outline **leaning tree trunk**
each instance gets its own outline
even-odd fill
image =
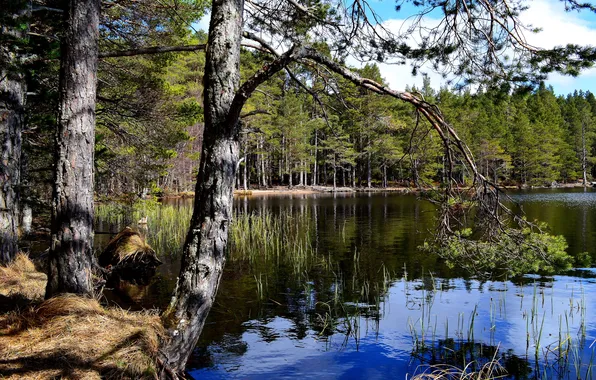
[[[53,201],[52,226],[52,241],[49,258],[48,279],[46,290],[46,298],[61,293],[92,294],[91,272],[95,261],[93,253],[93,225],[94,207],[93,202],[94,180],[93,167],[96,88],[97,74],[100,0],[69,0],[65,15],[66,19],[65,37],[62,42],[58,128],[56,138],[56,168]]]
[[[168,339],[162,343],[161,358],[165,367],[174,372],[182,371],[195,346],[215,297],[225,261],[225,252],[232,213],[233,189],[239,155],[239,126],[237,117],[228,117],[231,105],[239,85],[240,47],[242,24],[243,0],[217,0],[213,2],[209,36],[209,45],[206,55],[204,108],[205,112],[205,124],[203,150],[197,182],[193,215],[184,246],[180,273],[171,303],[162,317],[168,331]]]
[[[27,5],[23,2],[14,2],[9,4],[9,9],[3,9],[6,13],[4,25],[0,25],[0,37],[6,44],[0,47],[0,186],[0,263],[9,263],[15,256],[18,249],[19,202],[21,173],[21,162],[22,132],[24,120],[24,110],[26,94],[26,85],[24,76],[19,67],[20,54],[17,50],[20,44],[16,43],[24,37],[24,33],[18,26],[21,22]]]

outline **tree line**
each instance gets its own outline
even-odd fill
[[[415,112],[401,103],[357,88],[339,80],[338,96],[327,98],[326,115],[322,114],[317,104],[295,86],[289,85],[280,78],[281,91],[272,89],[268,94],[257,94],[254,98],[269,97],[268,112],[246,120],[242,143],[243,158],[239,188],[279,185],[324,185],[362,187],[385,187],[390,186],[429,187],[445,181],[447,171],[443,146],[438,139],[427,138],[432,127],[426,122],[417,120]],[[541,85],[534,91],[509,92],[498,89],[458,92],[446,88],[436,91],[431,88],[429,81],[425,79],[423,88],[410,88],[440,107],[448,121],[457,126],[460,136],[468,143],[480,171],[495,184],[515,186],[549,186],[555,183],[575,183],[579,180],[586,184],[595,176],[596,99],[592,93],[577,91],[566,96],[557,96],[552,88]],[[461,160],[454,167],[456,181],[464,187],[474,179]],[[362,76],[382,82],[377,66],[370,65],[358,71]]]
[[[242,119],[239,172],[236,189],[251,189],[275,186],[430,187],[445,181],[447,174],[443,143],[432,136],[431,125],[417,116],[415,110],[401,102],[358,87],[336,74],[323,83],[313,71],[295,71],[296,82],[286,73],[279,73],[260,87],[247,103]],[[410,87],[408,91],[419,93],[428,101],[439,106],[449,123],[456,125],[459,133],[469,145],[479,170],[494,183],[507,186],[548,186],[561,183],[589,183],[596,174],[596,99],[593,93],[579,91],[561,96],[543,84],[532,90],[490,86],[473,91],[445,87],[435,90],[426,76],[421,88]],[[173,56],[158,75],[161,80],[159,87],[153,88],[154,104],[143,104],[144,109],[153,118],[133,115],[122,116],[116,121],[104,114],[126,104],[106,104],[107,95],[99,99],[98,135],[101,139],[96,146],[97,195],[112,196],[138,192],[146,188],[157,194],[193,191],[201,148],[203,125],[201,110],[203,52]],[[260,53],[244,49],[241,71],[249,74],[262,59]],[[383,79],[377,64],[367,64],[362,68],[353,70],[363,77],[382,83]],[[474,180],[461,159],[454,167],[456,181],[463,186]],[[118,83],[109,89],[114,99],[129,82]],[[129,134],[124,136],[104,125],[115,122]],[[146,58],[130,57],[132,70],[137,70]],[[206,39],[201,32],[190,36],[196,44]],[[143,86],[145,80],[139,72],[137,86]],[[317,97],[303,89],[307,86]],[[164,104],[168,104],[169,111],[164,113]]]

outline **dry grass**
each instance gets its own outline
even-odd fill
[[[158,261],[154,251],[151,247],[140,234],[129,227],[126,227],[110,241],[102,253],[99,258],[99,264],[103,266],[113,265],[117,265],[126,260],[142,260],[143,257],[148,255],[154,257]]]
[[[68,295],[50,299],[24,309],[0,313],[0,374],[7,379],[38,379],[61,378],[84,379],[117,378],[156,378],[156,357],[163,328],[158,315],[150,312],[128,312],[119,308],[104,308],[95,300]],[[30,285],[30,277],[39,278],[40,272],[34,277],[35,269],[31,262],[25,257],[6,267],[0,268],[2,294],[33,295],[38,301],[43,295],[45,281],[38,280]],[[19,274],[24,284],[20,283]]]
[[[239,196],[249,196],[253,194],[253,191],[251,190],[234,190],[234,195]]]
[[[507,373],[496,358],[486,363],[477,371],[470,371],[471,363],[462,369],[451,365],[443,364],[432,365],[426,368],[422,373],[414,375],[411,379],[414,380],[490,380],[504,378]]]
[[[29,259],[27,255],[21,253],[16,256],[14,261],[7,266],[0,266],[0,299],[7,298],[26,300],[34,302],[38,302],[42,300],[45,292],[45,288],[47,281],[47,276],[37,270],[33,262]],[[0,307],[0,312],[3,310]]]

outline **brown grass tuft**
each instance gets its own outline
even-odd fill
[[[126,227],[110,241],[102,253],[99,258],[99,264],[104,267],[110,265],[114,266],[119,264],[125,260],[134,260],[146,255],[156,255],[151,247],[138,232],[134,231],[130,227]]]
[[[0,314],[0,373],[4,378],[13,379],[84,378],[94,379],[107,378],[125,379],[156,378],[156,359],[163,328],[159,316],[153,312],[128,312],[119,308],[103,308],[96,299],[83,298],[72,295],[65,295],[41,302],[38,306],[29,306],[23,309]],[[1,287],[9,277],[15,281],[26,279],[22,273],[36,273],[26,260],[20,259],[9,266],[0,268]],[[25,287],[17,283],[11,285],[15,290]],[[45,282],[39,288],[42,297]]]
[[[504,378],[507,374],[506,370],[502,367],[495,355],[492,360],[486,363],[477,371],[471,371],[470,368],[473,363],[469,363],[466,367],[462,369],[451,365],[443,364],[430,365],[421,373],[415,375],[410,379],[415,380],[491,380]]]
[[[34,264],[26,254],[19,253],[13,261],[8,266],[0,266],[0,296],[5,296],[0,298],[7,298],[27,300],[34,302],[38,302],[43,300],[47,278],[45,274],[37,271]],[[0,312],[3,310],[0,307]]]

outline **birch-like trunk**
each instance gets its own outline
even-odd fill
[[[312,186],[316,186],[317,185],[318,165],[318,132],[315,128],[315,140],[314,155],[314,159],[313,172],[311,184]]]
[[[62,293],[73,293],[91,296],[93,290],[91,273],[95,260],[93,252],[94,182],[94,170],[95,117],[100,0],[69,0],[65,14],[66,20],[66,29],[62,43],[58,126],[56,138],[56,168],[53,201],[52,224],[52,242],[49,256],[48,279],[46,290],[46,298]]]
[[[197,181],[193,215],[184,246],[180,273],[170,305],[163,315],[163,321],[168,330],[168,336],[161,345],[161,359],[165,367],[175,372],[182,372],[195,346],[214,300],[223,270],[230,223],[232,218],[233,189],[239,155],[239,127],[238,118],[228,118],[235,93],[239,86],[240,70],[240,45],[242,29],[243,0],[217,0],[212,3],[211,20],[209,31],[209,45],[206,55],[204,108],[205,112],[205,125],[202,156]]]
[[[336,159],[334,154],[333,161],[333,190],[335,193],[337,186],[336,182],[337,172]]]
[[[586,137],[586,124],[587,124],[586,120],[582,120],[582,162],[583,182],[583,186],[586,187],[588,182],[587,179],[587,158]]]
[[[247,155],[245,151],[244,160],[243,179],[244,190],[247,191],[248,189],[249,180],[248,179],[248,164]]]
[[[266,174],[267,176],[266,163],[266,158],[265,153],[263,153],[261,163],[262,182],[262,186],[265,187],[267,187],[267,181]],[[263,141],[261,143],[261,148],[263,148],[264,144],[264,138]]]
[[[372,175],[371,158],[371,154],[372,153],[368,152],[367,157],[367,187],[370,189],[372,186]]]

